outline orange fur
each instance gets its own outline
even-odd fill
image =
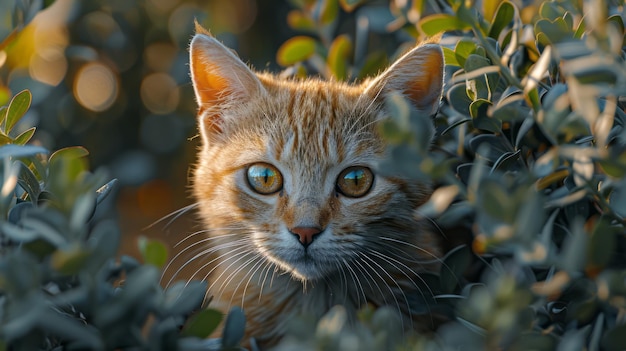
[[[225,310],[234,305],[242,306],[247,316],[247,336],[254,336],[264,346],[275,344],[287,329],[290,319],[301,313],[319,317],[335,304],[343,304],[353,314],[366,303],[396,307],[406,328],[421,329],[409,312],[408,294],[428,293],[418,291],[419,273],[437,268],[440,251],[436,236],[424,220],[415,216],[415,209],[427,200],[431,192],[430,186],[411,179],[385,177],[376,173],[376,166],[385,156],[386,144],[377,132],[377,123],[386,117],[383,97],[392,92],[404,93],[420,112],[430,114],[436,110],[441,95],[443,62],[441,50],[437,45],[427,44],[414,48],[375,78],[356,85],[312,79],[302,80],[284,80],[270,74],[253,72],[230,51],[200,27],[191,44],[191,71],[199,107],[198,121],[202,143],[193,180],[195,197],[207,232],[204,251],[192,258],[200,264],[195,277],[210,281],[209,294],[213,296],[216,306]],[[360,198],[350,198],[337,192],[335,182],[339,173],[351,166],[369,167],[375,174],[372,189]],[[280,192],[268,195],[257,194],[246,182],[246,168],[257,162],[269,163],[281,171],[284,182]],[[303,246],[289,229],[296,227],[313,227],[323,229],[308,247]]]

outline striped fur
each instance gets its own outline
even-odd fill
[[[438,239],[425,220],[416,216],[415,209],[426,201],[431,191],[429,185],[408,179],[385,177],[376,173],[377,164],[385,155],[386,145],[377,132],[378,122],[387,116],[382,103],[385,95],[395,91],[405,94],[420,111],[429,114],[436,110],[441,95],[443,62],[441,50],[437,45],[427,44],[414,48],[376,78],[354,85],[332,81],[280,79],[270,74],[253,72],[229,50],[199,27],[191,45],[191,72],[199,108],[198,120],[202,144],[193,178],[193,187],[199,211],[206,229],[206,236],[186,252],[195,254],[187,263],[197,265],[195,278],[208,280],[214,305],[225,310],[234,305],[243,306],[248,321],[247,336],[254,336],[264,347],[276,343],[286,330],[290,319],[299,314],[322,316],[332,305],[343,304],[353,313],[368,302],[376,306],[389,305],[399,310],[406,328],[420,329],[408,311],[410,294],[429,294],[429,291],[417,291],[418,273],[437,268],[439,254]],[[368,166],[376,174],[372,189],[362,198],[350,198],[337,192],[335,183],[340,172],[353,165]],[[284,184],[280,192],[270,195],[256,194],[246,182],[246,166],[262,161],[275,166],[283,174]],[[297,226],[315,226],[324,229],[306,249],[288,229]]]

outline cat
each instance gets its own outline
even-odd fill
[[[437,111],[442,94],[444,61],[441,46],[428,42],[414,47],[376,77],[352,84],[315,78],[287,79],[265,72],[254,72],[239,57],[198,25],[190,46],[190,70],[198,108],[198,123],[201,145],[192,178],[192,187],[206,235],[198,244],[202,246],[190,261],[199,261],[196,276],[208,279],[212,305],[227,310],[231,306],[242,306],[247,318],[246,338],[253,336],[262,348],[276,344],[285,333],[292,318],[303,313],[319,317],[336,304],[343,304],[352,317],[364,305],[390,306],[398,311],[405,328],[418,330],[424,327],[409,311],[408,294],[418,291],[419,273],[437,268],[440,256],[439,237],[425,218],[416,215],[416,209],[427,201],[432,191],[430,185],[415,180],[386,176],[377,171],[377,164],[385,158],[387,146],[378,131],[378,123],[388,117],[384,102],[389,94],[402,93],[420,113],[431,115]]]

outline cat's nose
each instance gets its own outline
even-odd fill
[[[322,232],[323,229],[316,227],[294,227],[289,230],[292,234],[296,235],[301,243],[305,248],[312,243],[314,236],[315,236]]]

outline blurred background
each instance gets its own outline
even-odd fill
[[[195,19],[257,70],[278,71],[287,68],[285,73],[299,75],[316,74],[335,79],[355,79],[374,74],[387,65],[389,58],[423,35],[416,30],[415,24],[423,14],[445,11],[435,2],[399,0],[36,0],[0,0],[0,106],[6,105],[12,96],[24,89],[31,90],[33,101],[30,110],[15,129],[16,133],[34,126],[38,127],[33,141],[51,150],[72,146],[84,146],[90,153],[89,160],[92,170],[105,169],[120,185],[114,200],[107,201],[106,215],[115,217],[121,227],[124,239],[123,252],[137,257],[137,237],[141,235],[164,240],[170,248],[198,228],[193,212],[171,222],[171,216],[151,227],[155,222],[191,203],[188,178],[198,144],[195,116],[196,107],[188,70],[188,44],[193,34]]]
[[[33,140],[51,150],[77,145],[85,146],[90,153],[89,161],[92,169],[106,168],[111,178],[118,178],[120,185],[115,201],[109,200],[110,215],[118,218],[125,239],[123,251],[135,255],[137,235],[159,237],[171,244],[193,231],[193,220],[176,220],[170,226],[159,225],[146,229],[153,222],[190,203],[188,184],[188,168],[194,161],[197,145],[195,119],[196,108],[188,71],[187,48],[196,19],[231,48],[236,49],[243,59],[260,69],[275,69],[275,53],[280,44],[293,34],[285,21],[290,5],[284,1],[268,1],[263,6],[254,0],[195,1],[191,0],[58,0],[54,1],[2,0],[0,6],[0,104],[5,106],[13,95],[24,89],[32,90],[33,103],[20,128],[38,127]]]

